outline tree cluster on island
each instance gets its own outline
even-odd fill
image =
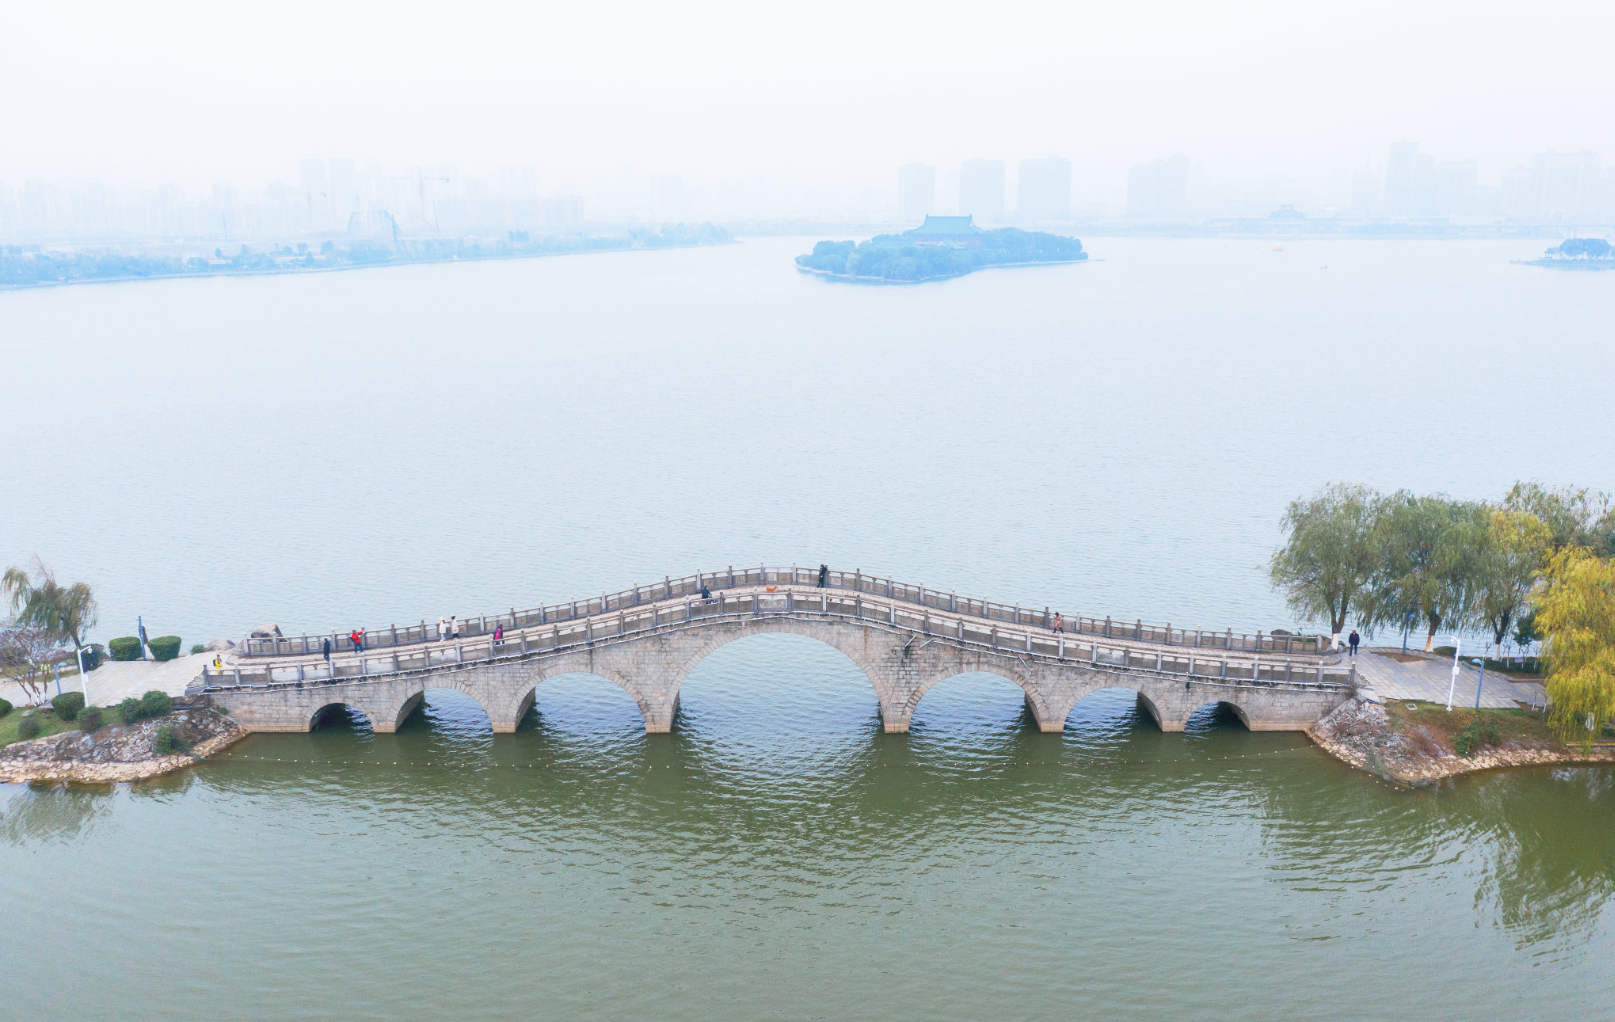
[[[1576,263],[1599,262],[1615,264],[1615,247],[1607,240],[1600,238],[1571,238],[1564,241],[1559,245],[1546,249],[1539,263]]]
[[[861,243],[850,241],[818,241],[811,253],[796,258],[799,267],[836,276],[883,282],[913,282],[959,276],[984,267],[1030,263],[1079,261],[1088,258],[1079,239],[1040,232],[1031,232],[1010,228],[981,231],[969,245],[927,244],[916,241],[910,234],[879,235]]]
[[[1439,630],[1481,629],[1500,648],[1510,636],[1523,647],[1541,641],[1552,721],[1566,737],[1587,742],[1615,718],[1615,510],[1607,494],[1572,488],[1548,489],[1536,483],[1519,483],[1498,503],[1458,500],[1441,495],[1383,494],[1363,486],[1332,485],[1313,497],[1292,501],[1283,519],[1285,542],[1270,560],[1270,579],[1296,613],[1329,623],[1336,640],[1349,622],[1368,635],[1382,626],[1408,632],[1416,620],[1426,626],[1425,651]]]

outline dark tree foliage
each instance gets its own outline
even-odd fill
[[[808,269],[872,280],[910,282],[961,275],[981,267],[1020,263],[1074,261],[1088,258],[1078,239],[1008,228],[981,232],[972,243],[962,245],[918,244],[909,235],[880,235],[858,244],[851,241],[825,241],[817,243],[811,253],[797,257],[797,264]]]
[[[1548,257],[1590,259],[1609,259],[1615,256],[1615,248],[1606,240],[1599,238],[1573,238],[1566,240],[1556,247],[1547,249],[1545,253]]]

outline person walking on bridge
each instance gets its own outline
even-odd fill
[[[817,588],[826,588],[828,579],[828,569],[827,564],[821,564],[819,571]]]
[[[1064,621],[1063,616],[1060,612],[1056,612],[1054,616],[1053,630],[1058,633],[1063,633],[1064,627]]]
[[[492,641],[495,646],[502,644],[503,628],[502,630],[502,623],[496,625],[496,629],[493,635]]]
[[[331,638],[328,636],[322,640],[322,655],[324,660],[329,664],[331,657]]]
[[[362,629],[356,629],[350,633],[350,639],[352,642],[355,652],[359,654],[363,654],[364,632]]]
[[[456,616],[451,615],[449,619],[449,625],[453,640],[459,640],[461,636],[460,626]]]
[[[1361,640],[1357,631],[1353,629],[1348,638],[1349,646],[1349,655],[1354,658]]]
[[[438,641],[447,641],[450,637],[448,618],[440,616],[437,628]]]

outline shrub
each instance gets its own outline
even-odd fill
[[[141,659],[142,655],[139,637],[129,636],[110,639],[108,645],[112,658],[116,661],[131,661]]]
[[[124,723],[133,723],[143,718],[141,699],[132,696],[126,698],[119,703],[117,710],[119,718]]]
[[[0,697],[0,718],[10,713],[14,706],[8,701]]]
[[[157,717],[166,715],[172,711],[172,698],[164,692],[157,690],[153,690],[145,693],[140,699],[141,711],[144,716],[151,717]]]
[[[1456,647],[1452,646],[1437,646],[1431,652],[1436,656],[1446,658],[1451,658],[1455,656],[1457,652]]]
[[[181,644],[180,636],[160,636],[148,640],[147,645],[154,660],[161,662],[171,661],[179,655]]]
[[[25,740],[37,737],[42,729],[40,722],[36,716],[31,715],[19,720],[17,732],[19,740]]]
[[[180,730],[172,726],[164,725],[158,729],[154,743],[154,751],[159,755],[171,755],[188,751],[189,744]]]
[[[104,725],[104,716],[102,708],[90,706],[83,709],[78,715],[78,719],[81,730],[86,733],[92,733]]]
[[[105,648],[99,644],[90,644],[82,648],[81,656],[83,668],[86,672],[95,670],[100,666],[105,654]]]
[[[1471,757],[1478,747],[1483,744],[1495,744],[1501,740],[1500,733],[1494,724],[1477,719],[1472,721],[1459,732],[1454,741],[1454,749],[1460,756]]]
[[[83,692],[79,691],[68,691],[58,695],[51,700],[51,704],[58,718],[64,721],[73,721],[86,704]]]
[[[201,654],[206,652],[207,650],[206,646],[202,644],[193,644],[189,651],[191,655]]]

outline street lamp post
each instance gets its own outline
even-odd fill
[[[87,684],[87,672],[84,666],[84,647],[80,646],[76,648],[77,660],[80,672],[81,684],[85,698],[85,706],[87,707],[91,704]]]
[[[1455,637],[1455,646],[1454,657],[1449,688],[1449,696],[1447,702],[1447,711],[1451,711],[1456,682],[1460,668],[1459,653],[1461,649],[1461,637]]]

